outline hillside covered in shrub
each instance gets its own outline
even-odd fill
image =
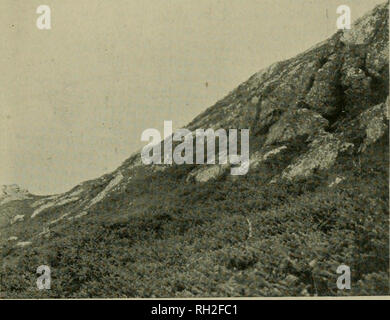
[[[298,56],[260,71],[192,121],[186,128],[193,130],[200,128],[250,128],[250,154],[249,173],[234,177],[229,174],[229,166],[213,165],[143,165],[138,152],[128,159],[116,170],[95,180],[87,181],[62,194],[43,197],[31,195],[10,199],[0,205],[1,282],[0,297],[11,298],[64,297],[68,298],[187,297],[389,295],[389,124],[388,1],[357,21],[350,30],[342,31]],[[51,266],[51,290],[38,290],[36,286],[36,268],[41,265]],[[352,278],[350,290],[339,290],[336,285],[338,275],[335,270],[341,265],[350,266]]]

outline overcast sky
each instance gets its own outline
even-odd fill
[[[289,58],[325,39],[336,31],[336,8],[342,4],[350,5],[353,20],[383,1],[369,0],[338,1],[330,0],[158,0],[104,0],[38,0],[1,0],[0,6],[1,40],[0,67],[0,184],[16,183],[36,194],[49,194],[63,192],[85,180],[95,178],[116,168],[130,155],[146,144],[140,140],[142,131],[148,128],[163,130],[163,120],[172,120],[175,128],[183,126],[254,73],[274,62]],[[36,28],[36,8],[43,3],[49,5],[52,12],[52,29],[43,31]]]

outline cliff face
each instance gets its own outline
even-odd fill
[[[262,190],[257,197],[267,194],[272,185],[294,185],[300,188],[306,183],[301,179],[310,179],[319,175],[326,175],[322,185],[326,190],[336,188],[356,175],[354,164],[364,159],[373,165],[371,169],[387,179],[388,172],[375,162],[377,155],[371,153],[374,149],[385,155],[385,148],[376,146],[387,138],[388,126],[389,58],[388,15],[388,3],[379,6],[356,22],[349,31],[340,31],[330,38],[299,55],[286,61],[276,63],[257,73],[193,120],[186,128],[193,131],[198,128],[250,128],[251,139],[250,150],[250,169],[247,177],[232,178],[225,174],[230,165],[196,166],[146,166],[142,164],[139,153],[134,154],[113,172],[97,179],[83,183],[63,194],[37,198],[25,192],[17,192],[6,200],[1,197],[0,213],[7,214],[8,219],[3,219],[1,237],[6,246],[34,246],[45,239],[58,236],[58,232],[73,228],[72,224],[80,225],[84,219],[97,221],[101,215],[105,216],[114,215],[125,210],[129,216],[136,217],[147,213],[139,211],[149,202],[160,201],[160,214],[166,214],[167,199],[163,199],[164,188],[170,190],[161,179],[177,179],[172,182],[182,189],[193,188],[201,200],[203,193],[202,189],[210,191],[210,183],[217,183],[228,190],[232,184],[245,185],[250,180],[251,188]],[[292,268],[290,280],[299,281],[299,267],[289,258],[286,263]],[[322,246],[329,231],[323,231],[321,226],[312,237],[318,237],[318,245]],[[278,196],[276,204],[280,210],[288,210],[289,206],[283,203],[284,196]],[[314,284],[306,284],[311,290],[302,288],[298,294],[313,293]],[[237,202],[252,203],[257,198],[253,195]],[[261,210],[262,205],[258,203],[248,214]],[[359,185],[357,194],[365,193],[366,186]],[[156,191],[151,185],[157,182],[164,185]],[[169,213],[170,217],[166,222],[180,218],[180,212],[174,217]],[[270,289],[262,295],[280,295]],[[186,199],[187,194],[173,197],[173,202],[180,198]],[[275,212],[271,211],[268,219],[275,219]],[[220,202],[214,199],[213,205],[219,208]],[[340,170],[341,163],[349,169]],[[193,216],[190,225],[199,218]],[[388,204],[388,198],[379,200]],[[375,180],[368,183],[375,186]],[[275,285],[274,290],[282,290]],[[65,238],[72,236],[61,234]],[[381,271],[387,266],[380,266]]]

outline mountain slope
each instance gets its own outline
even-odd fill
[[[193,130],[200,128],[250,128],[250,170],[247,175],[233,178],[228,173],[228,166],[212,165],[160,165],[144,166],[138,152],[127,160],[114,172],[81,184],[64,194],[39,198],[29,194],[29,199],[15,199],[0,206],[0,214],[9,218],[2,220],[1,233],[3,263],[1,293],[7,297],[33,297],[40,296],[63,297],[242,296],[389,294],[388,220],[388,72],[388,2],[378,7],[357,21],[350,31],[340,31],[330,38],[292,59],[276,63],[257,73],[192,121],[186,128]],[[35,286],[37,265],[48,264],[52,270],[52,289],[46,292],[37,291]],[[341,263],[351,267],[353,286],[351,291],[338,291],[336,269]]]

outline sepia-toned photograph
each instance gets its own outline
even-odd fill
[[[300,299],[389,297],[389,1],[379,0],[168,0],[46,0],[0,0],[1,41],[0,60],[0,299],[178,299],[293,298]],[[204,308],[165,307],[155,303],[149,314],[179,316],[204,314]],[[236,304],[217,306],[215,312],[231,316],[238,313]]]

